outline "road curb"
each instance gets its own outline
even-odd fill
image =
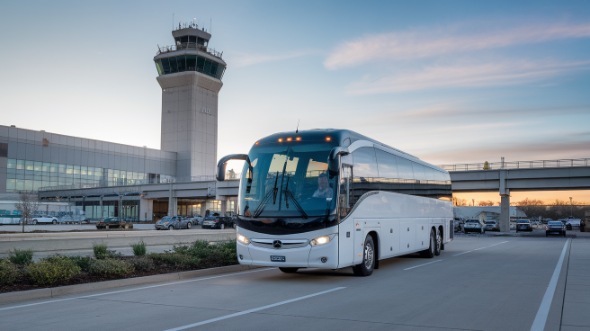
[[[61,296],[122,287],[137,285],[142,285],[159,283],[208,276],[254,269],[257,267],[239,265],[235,265],[206,269],[178,272],[148,276],[88,283],[76,285],[71,285],[52,288],[47,288],[23,291],[17,291],[0,294],[0,305],[20,302],[30,300],[47,299]]]

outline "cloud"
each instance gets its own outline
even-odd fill
[[[372,35],[346,42],[338,46],[329,54],[324,63],[325,67],[329,69],[337,69],[356,66],[378,60],[401,60],[434,57],[445,55],[499,48],[517,45],[537,43],[558,40],[590,37],[590,23],[571,24],[563,23],[550,24],[544,23],[534,25],[522,26],[482,32],[477,26],[456,26],[443,29],[421,29]]]
[[[503,157],[507,161],[526,161],[541,160],[538,155],[543,155],[542,160],[572,159],[577,158],[581,159],[589,157],[585,152],[590,144],[590,141],[588,139],[577,141],[544,141],[543,143],[527,142],[521,142],[515,141],[509,144],[494,144],[490,146],[469,146],[453,148],[454,147],[445,148],[440,146],[435,150],[425,150],[416,155],[425,160],[437,164],[481,163],[485,160],[497,162]]]
[[[362,95],[423,90],[425,89],[467,87],[500,86],[521,84],[545,79],[576,70],[586,70],[590,68],[590,61],[575,61],[571,62],[547,61],[506,60],[494,62],[465,64],[461,63],[450,65],[437,65],[424,68],[420,70],[389,74],[376,79],[366,77],[350,85],[347,89],[348,93],[354,95]]]
[[[286,53],[278,54],[255,54],[239,53],[235,54],[235,57],[231,59],[232,66],[239,68],[273,62],[277,62],[310,56],[319,54],[319,52],[314,50],[300,50]]]

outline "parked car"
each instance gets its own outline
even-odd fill
[[[466,220],[463,226],[463,231],[464,233],[473,232],[485,233],[485,225],[483,221],[475,219],[470,219],[472,220]]]
[[[565,221],[566,228],[567,230],[571,230],[574,228],[580,228],[581,223],[581,219],[578,219],[570,218]]]
[[[189,218],[191,221],[193,226],[194,225],[202,225],[202,223],[204,219],[201,215],[196,215]]]
[[[42,215],[33,215],[27,222],[27,224],[34,224],[32,225],[41,224],[57,224],[59,220],[55,217]],[[21,219],[20,224],[22,224],[22,220]]]
[[[62,215],[58,220],[59,223],[62,224],[80,224],[84,221],[85,223],[86,219],[87,218],[77,216],[75,217],[71,215]]]
[[[125,220],[120,220],[116,217],[107,217],[109,218],[105,218],[97,223],[96,224],[96,228],[99,229],[109,229],[116,228],[131,229],[133,228],[133,224],[129,222],[123,221]]]
[[[556,234],[561,235],[565,237],[566,235],[566,228],[562,221],[549,221],[546,226],[546,236],[548,236],[552,234]]]
[[[228,227],[233,227],[234,223],[231,217],[217,216],[209,216],[204,219],[202,224],[202,228],[209,228],[224,229]]]
[[[189,229],[193,226],[192,219],[188,218],[184,218],[180,216],[166,216],[156,222],[155,226],[156,230],[164,230],[185,229]]]
[[[533,231],[533,228],[530,220],[526,219],[518,219],[516,223],[516,232],[522,231],[526,231],[529,232]]]
[[[485,221],[485,230],[488,231],[499,231],[499,225],[498,221],[494,220],[489,220]]]

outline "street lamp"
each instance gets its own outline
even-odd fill
[[[570,201],[570,218],[573,218],[573,206],[572,197],[569,197]]]

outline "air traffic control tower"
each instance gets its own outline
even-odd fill
[[[160,47],[154,59],[158,73],[157,80],[162,89],[161,150],[177,153],[176,176],[177,181],[193,181],[211,179],[215,174],[217,158],[218,110],[218,94],[223,84],[221,80],[227,65],[222,59],[222,54],[208,47],[211,34],[193,22],[183,26],[179,24],[178,29],[171,31],[176,44],[166,47]]]

